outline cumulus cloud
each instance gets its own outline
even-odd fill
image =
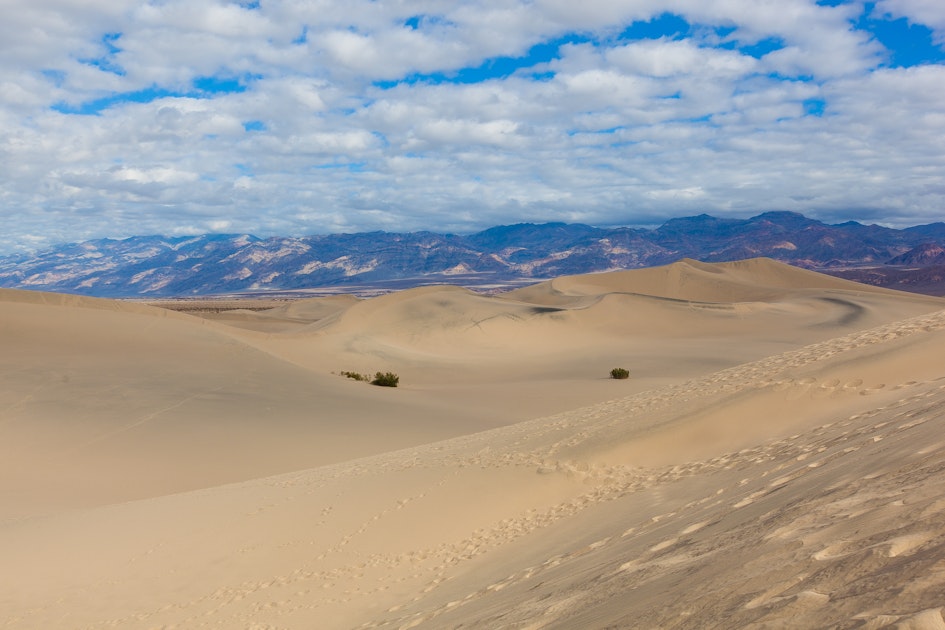
[[[933,30],[936,42],[940,45],[945,44],[945,5],[937,0],[880,0],[876,5],[877,12],[885,13],[897,18],[903,17],[916,24],[921,24]]]
[[[515,221],[565,220],[614,225],[701,212],[742,216],[773,209],[790,209],[825,218],[876,220],[900,225],[940,219],[945,169],[938,140],[945,131],[945,66],[933,59],[913,67],[884,67],[888,50],[864,25],[861,3],[823,6],[811,0],[613,0],[508,2],[424,0],[408,3],[275,0],[252,5],[224,0],[104,1],[8,0],[0,43],[0,253],[101,236],[212,231],[293,234],[379,229],[464,231]],[[941,39],[945,23],[940,3],[921,0],[881,0],[870,15],[925,24]]]

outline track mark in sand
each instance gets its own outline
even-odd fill
[[[831,378],[819,383],[811,377],[793,377],[790,373],[849,351],[906,337],[945,329],[945,310],[855,333],[724,370],[681,384],[644,392],[622,399],[606,402],[579,410],[524,423],[518,428],[532,432],[525,440],[537,445],[544,438],[557,434],[562,437],[549,443],[544,454],[550,458],[563,456],[569,450],[605,435],[615,427],[626,426],[632,419],[649,417],[667,407],[688,401],[693,403],[742,391],[769,387],[774,391],[783,391],[790,400],[806,396],[816,399],[854,393],[866,396],[876,394],[890,387],[887,383],[865,383],[860,377],[846,380]],[[898,389],[916,386],[913,380],[890,386]]]
[[[818,383],[816,379],[809,377],[804,379],[797,379],[789,378],[775,381],[771,380],[757,386],[758,389],[770,389],[777,392],[784,392],[786,401],[795,401],[804,398],[810,398],[816,400],[831,398],[843,394],[857,393],[863,396],[879,393],[888,387],[885,383],[876,383],[863,387],[863,379],[854,379],[842,384],[839,379],[834,378]],[[916,385],[916,381],[910,381],[894,385],[888,390],[897,390]]]
[[[850,541],[841,541],[830,545],[811,555],[811,558],[818,561],[824,561],[846,557],[860,550]]]
[[[851,618],[856,622],[861,624],[857,627],[863,628],[863,630],[879,630],[891,628],[894,623],[901,618],[897,615],[880,615],[859,614]]]
[[[932,608],[911,615],[907,617],[894,615],[881,615],[877,616],[859,615],[853,619],[863,619],[867,620],[863,628],[867,630],[877,630],[892,627],[894,623],[897,630],[945,630],[945,619],[942,614],[942,608]]]
[[[586,466],[572,459],[541,459],[542,449],[517,454],[500,448],[466,450],[466,460],[451,459],[451,448],[440,446],[442,477],[465,466],[541,468],[546,475],[578,476],[590,486],[579,495],[547,507],[506,518],[465,537],[423,550],[420,557],[378,555],[349,560],[339,556],[345,566],[330,572],[312,572],[292,585],[293,590],[312,590],[367,569],[390,567],[389,575],[401,575],[404,564],[416,561],[416,570],[398,588],[407,587],[408,594],[363,628],[436,627],[445,623],[457,609],[510,588],[523,589],[559,574],[574,560],[592,553],[612,557],[615,550],[639,537],[648,542],[639,555],[603,575],[601,579],[645,581],[666,571],[688,571],[718,553],[729,554],[745,536],[739,531],[709,535],[703,530],[720,519],[733,518],[721,499],[767,501],[770,495],[807,479],[816,479],[818,468],[831,465],[841,468],[851,446],[880,449],[924,425],[920,422],[902,429],[896,426],[922,417],[919,408],[933,408],[937,403],[923,397],[927,382],[916,393],[887,405],[884,420],[869,412],[715,458],[650,470],[623,466]],[[795,515],[762,539],[800,563],[808,562],[798,582],[738,601],[755,600],[751,615],[806,614],[817,616],[823,610],[832,610],[848,564],[866,572],[882,569],[883,563],[918,557],[935,541],[927,536],[945,517],[945,502],[915,506],[934,520],[921,531],[872,527],[860,537],[838,542],[823,539],[826,527],[877,509],[896,514],[895,502],[903,484],[893,475],[875,471],[846,481],[824,496],[831,500],[808,508],[794,507]],[[600,504],[689,477],[722,472],[727,485],[707,488],[703,498],[665,511],[638,523],[629,523],[624,535],[605,538],[545,559],[471,591],[447,598],[435,595],[463,563],[491,552],[500,552],[505,545]],[[321,599],[310,597],[305,604],[306,609],[367,601],[387,585],[379,580],[376,588],[337,594],[331,586]],[[534,624],[563,618],[554,595],[529,613]],[[243,596],[285,601],[277,584],[267,589],[248,584]],[[385,470],[394,470],[418,459],[412,451],[387,462]],[[687,519],[674,531],[663,531],[671,519]],[[270,610],[290,612],[297,605],[290,602]],[[758,520],[751,518],[743,527],[754,527]],[[774,562],[768,571],[778,571],[781,563]],[[368,517],[365,526],[378,522]],[[392,500],[391,510],[401,503]]]
[[[757,501],[759,511],[773,493],[817,479],[821,467],[834,465],[838,471],[853,447],[878,451],[894,447],[901,433],[920,428],[939,401],[926,399],[928,383],[902,383],[902,387],[919,393],[886,405],[884,419],[898,404],[907,404],[898,420],[878,421],[875,410],[719,457],[652,469],[585,463],[570,449],[608,432],[613,426],[671,406],[680,395],[694,402],[747,388],[757,389],[763,378],[775,375],[764,387],[805,388],[812,395],[849,395],[864,390],[863,382],[802,379],[788,383],[790,371],[852,348],[883,341],[885,335],[868,336],[863,333],[735,368],[672,388],[649,392],[581,410],[428,446],[272,479],[266,483],[304,497],[331,480],[394,473],[416,467],[443,468],[436,484],[465,467],[520,467],[529,474],[564,475],[579,482],[575,495],[538,510],[509,515],[484,528],[435,546],[359,556],[348,546],[353,537],[385,524],[383,518],[409,505],[394,494],[385,509],[358,519],[345,533],[350,535],[300,558],[294,571],[229,586],[177,607],[187,609],[189,626],[245,627],[247,601],[275,624],[280,616],[303,610],[323,612],[336,605],[359,605],[394,585],[407,594],[364,628],[436,625],[442,615],[476,600],[567,569],[568,562],[589,554],[608,554],[642,536],[641,554],[611,573],[632,580],[647,580],[648,568],[682,566],[737,549],[746,531],[719,534],[705,529],[722,518],[742,518],[744,513],[732,514],[730,504],[746,506]],[[830,492],[830,501],[790,514],[762,540],[805,561],[802,580],[770,593],[749,595],[758,610],[780,607],[815,610],[836,597],[835,591],[843,586],[823,565],[856,561],[863,553],[872,563],[913,560],[936,541],[930,534],[945,518],[945,501],[914,506],[893,506],[903,485],[893,476],[860,474]],[[462,564],[488,553],[598,505],[695,476],[721,473],[700,498],[680,506],[667,506],[661,515],[624,525],[624,534],[582,545],[545,559],[466,594],[435,603],[435,595]],[[874,527],[859,539],[843,541],[825,539],[822,531],[832,523],[875,510],[901,510],[919,511],[934,522],[921,524],[923,531]],[[945,314],[925,318],[935,331],[945,327]],[[551,599],[544,608],[554,617],[556,600]],[[337,585],[356,582],[356,589]],[[147,416],[121,430],[149,420]],[[757,527],[756,518],[743,528]],[[877,485],[882,491],[866,492]]]
[[[70,450],[75,451],[85,448],[102,441],[109,439],[145,424],[165,413],[180,407],[193,400],[205,395],[215,393],[225,388],[225,384],[221,386],[195,393],[167,406],[142,416],[131,422],[96,436],[82,443],[73,446]]]
[[[679,538],[672,538],[661,542],[649,548],[649,552],[653,553],[657,553],[664,550],[669,548],[675,545],[679,542]]]
[[[16,401],[10,404],[7,408],[0,411],[0,425],[4,424],[14,419],[11,417],[4,418],[3,416],[11,413],[35,400],[37,394],[47,387],[46,383],[41,383],[25,394]]]
[[[687,527],[681,531],[681,535],[685,535],[693,533],[703,528],[709,524],[708,521],[704,521],[697,523],[693,524]]]
[[[819,384],[811,389],[811,396],[815,399],[822,399],[830,397],[837,394],[840,389],[840,380],[835,378],[833,379],[829,379]]]
[[[891,558],[907,555],[915,552],[915,550],[934,538],[935,534],[931,532],[926,531],[899,536],[886,541],[882,544],[889,546],[886,550],[886,555]]]
[[[940,313],[827,342],[663,390],[645,393],[571,413],[525,423],[509,433],[514,446],[476,455],[468,464],[529,466],[545,475],[573,475],[591,486],[591,491],[527,518],[504,521],[486,535],[492,549],[596,505],[698,475],[721,473],[733,481],[707,491],[701,499],[665,512],[692,524],[672,532],[662,531],[667,521],[662,515],[637,523],[628,523],[623,535],[582,553],[603,552],[620,541],[647,540],[639,555],[612,572],[612,579],[647,580],[655,567],[688,566],[712,553],[728,553],[738,548],[748,529],[760,526],[754,517],[730,532],[709,536],[702,531],[718,518],[740,519],[729,510],[732,505],[744,507],[758,502],[757,511],[771,510],[793,484],[827,484],[820,499],[791,503],[793,513],[767,512],[764,520],[775,524],[762,540],[778,549],[784,563],[795,562],[801,570],[780,589],[750,597],[758,611],[774,614],[781,608],[815,616],[844,598],[843,589],[869,588],[871,581],[845,583],[851,566],[858,576],[878,575],[889,562],[916,561],[941,540],[930,533],[945,525],[945,501],[906,506],[899,497],[911,487],[923,487],[925,477],[939,472],[922,469],[919,460],[902,459],[893,470],[860,471],[859,476],[831,475],[829,471],[844,471],[844,458],[864,450],[876,453],[892,452],[937,412],[943,388],[931,389],[931,382],[865,383],[860,379],[792,380],[787,373],[845,351],[917,333],[945,328],[945,311]],[[900,391],[902,398],[810,430],[714,458],[653,469],[601,464],[581,467],[579,453],[569,450],[607,432],[615,425],[653,413],[680,397],[694,401],[747,388],[757,389],[761,388],[806,388],[814,397]],[[376,625],[386,627],[435,626],[440,616],[477,598],[520,585],[525,580],[541,581],[541,573],[567,564],[572,553],[556,556],[452,601],[393,619],[379,620]],[[849,540],[829,540],[831,525],[858,518],[864,523]],[[893,526],[910,513],[921,530]],[[750,571],[781,571],[784,564],[775,561],[770,567],[753,567]],[[716,601],[718,593],[705,592],[701,602]],[[933,572],[931,589],[945,581],[945,574],[940,582]],[[531,621],[540,626],[541,613],[536,610]],[[921,513],[934,522],[924,523],[917,517]],[[929,453],[939,448],[932,443],[923,450]],[[782,377],[764,381],[769,374]]]
[[[775,599],[780,600],[785,598],[780,596],[808,578],[808,574],[802,574],[793,577],[789,580],[776,584],[768,589],[745,604],[743,608],[752,609],[764,606],[770,604]]]
[[[924,519],[942,512],[945,512],[945,499],[941,499],[936,501],[930,505],[924,510],[920,516]]]

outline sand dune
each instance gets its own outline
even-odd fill
[[[581,296],[594,296],[614,292],[628,292],[669,299],[718,303],[744,302],[781,299],[786,293],[822,289],[880,292],[884,290],[786,265],[767,258],[758,258],[727,263],[705,263],[688,259],[666,266],[614,272],[562,277],[510,292],[508,296],[518,296],[533,301],[572,303]]]
[[[269,309],[212,309],[214,302],[208,301],[203,310],[193,309],[202,317],[247,330],[269,333],[280,333],[296,331],[305,326],[319,322],[345,310],[360,301],[353,295],[337,295],[327,297],[289,301]],[[256,300],[244,301],[255,304]],[[188,302],[181,302],[184,306]]]
[[[202,318],[131,304],[8,291],[0,293],[0,462],[0,612],[2,628],[602,628],[865,627],[937,628],[945,626],[945,363],[945,301],[859,286],[763,260],[713,265],[685,261],[665,268],[559,279],[492,298],[449,287],[429,287],[366,300],[307,300],[264,312]],[[403,377],[400,389],[374,388],[331,373],[340,369],[394,369]],[[633,369],[629,382],[605,378],[615,364]]]
[[[0,307],[4,351],[0,359],[0,519],[163,494],[319,465],[466,432],[475,415],[414,397],[385,395],[329,373],[308,371],[238,340],[229,326],[142,305],[5,291]]]

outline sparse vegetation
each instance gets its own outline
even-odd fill
[[[373,385],[388,387],[397,387],[399,384],[399,376],[391,372],[377,372],[373,378],[368,375],[352,371],[340,371],[339,374],[353,380],[361,382],[368,382]]]
[[[399,376],[391,372],[381,373],[382,372],[377,372],[374,379],[371,382],[372,385],[388,387],[397,387],[399,383]]]
[[[630,375],[630,371],[626,369],[622,368],[613,368],[610,373],[611,379],[628,379]]]

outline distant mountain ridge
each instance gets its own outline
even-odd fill
[[[447,282],[479,285],[666,264],[684,258],[720,262],[763,256],[801,267],[817,269],[925,260],[938,262],[945,240],[945,222],[898,230],[853,222],[831,225],[791,212],[767,212],[748,219],[724,219],[705,215],[673,219],[653,230],[634,228],[600,228],[579,224],[551,223],[498,226],[470,235],[380,232],[261,238],[250,235],[215,234],[187,237],[138,236],[120,240],[101,239],[59,246],[34,255],[0,257],[0,287],[34,289],[103,297],[164,297],[373,285],[396,282],[407,283]]]

